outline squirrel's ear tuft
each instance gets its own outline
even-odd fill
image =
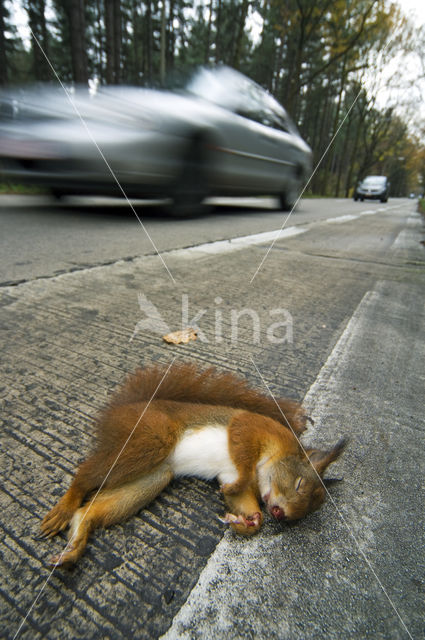
[[[334,447],[328,451],[324,451],[316,449],[307,449],[306,452],[309,459],[318,473],[322,475],[328,466],[328,465],[337,460],[344,450],[348,442],[348,438],[345,437],[340,439]]]

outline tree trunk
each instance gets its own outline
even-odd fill
[[[152,7],[151,0],[147,0],[146,5],[145,27],[146,31],[145,42],[146,49],[145,50],[145,56],[144,65],[145,69],[144,80],[145,80],[144,84],[146,84],[146,79],[149,86],[152,82],[153,70],[152,61],[153,45],[152,22]]]
[[[169,7],[169,12],[167,24],[166,53],[166,69],[169,74],[174,68],[175,41],[174,23],[175,13],[175,0],[170,0]]]
[[[343,171],[346,169],[347,157],[348,140],[350,135],[351,121],[350,118],[345,124],[346,131],[344,136],[343,143],[342,152],[340,153],[336,184],[335,189],[335,197],[339,197],[340,188],[341,184]]]
[[[114,50],[114,76],[115,84],[119,84],[121,80],[121,54],[122,32],[121,14],[120,5],[120,0],[114,0],[114,17],[113,28]]]
[[[49,81],[52,77],[52,71],[48,62],[49,52],[45,14],[45,0],[27,0],[26,7],[30,29],[32,33],[31,43],[33,59],[33,74],[38,81]]]
[[[73,79],[76,84],[88,84],[88,74],[87,59],[85,41],[85,17],[84,0],[72,0],[69,13],[70,23],[70,31],[71,51]]]
[[[234,53],[232,62],[232,66],[238,70],[240,66],[240,61],[242,49],[242,42],[249,5],[248,0],[242,0],[240,9],[240,13],[237,27],[236,38]]]
[[[105,81],[105,72],[103,60],[104,42],[104,35],[102,21],[103,23],[102,16],[101,0],[96,0],[96,25],[95,29],[96,37],[96,43],[95,47],[97,56],[97,71],[100,81]]]
[[[165,4],[165,0],[162,0],[161,13],[161,25],[160,48],[160,79],[161,85],[164,85],[165,80],[166,68],[166,19]]]
[[[143,50],[142,45],[142,38],[140,22],[140,17],[137,10],[138,0],[133,0],[132,9],[132,15],[133,37],[131,45],[132,46],[133,68],[133,80],[137,85],[140,84],[140,73],[143,69],[142,58],[140,54]]]
[[[4,0],[0,0],[0,86],[4,86],[7,85],[8,79],[8,73],[6,47],[6,40],[5,36],[6,24],[5,25],[6,10],[4,4]]]
[[[207,30],[207,36],[205,46],[204,63],[207,64],[209,63],[210,50],[211,34],[212,26],[213,4],[213,0],[210,0],[209,5],[208,23]]]
[[[105,0],[105,20],[106,42],[106,78],[107,84],[119,84],[121,75],[120,70],[121,44],[121,23],[120,0]]]
[[[332,103],[332,93],[328,82],[325,95],[321,108],[321,116],[318,128],[319,132],[319,136],[317,140],[318,160],[321,158],[330,140],[330,135],[329,137],[331,115]],[[322,164],[314,179],[314,191],[320,195],[325,195],[327,187],[327,177]]]
[[[297,42],[293,44],[297,47],[293,55],[293,64],[288,66],[290,73],[288,79],[288,88],[286,101],[287,109],[296,122],[298,117],[299,101],[299,97],[302,78],[302,65],[304,58],[304,54],[306,31],[305,19],[303,15],[300,15],[299,24],[299,30]]]
[[[215,54],[215,63],[218,64],[221,60],[221,32],[222,24],[221,26],[222,10],[222,0],[217,0],[216,21],[216,31]]]

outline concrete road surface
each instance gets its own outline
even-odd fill
[[[10,231],[3,282],[1,289],[2,363],[2,402],[0,514],[0,628],[5,638],[167,638],[171,639],[418,638],[424,637],[424,469],[423,442],[425,257],[423,223],[411,200],[392,200],[386,205],[345,201],[305,201],[277,236],[285,217],[277,212],[223,210],[202,221],[184,221],[186,239],[176,231],[178,223],[149,218],[161,256],[146,248],[136,252],[136,234],[147,248],[143,230],[106,216],[94,223],[76,210],[59,212],[61,225],[73,236],[77,270],[72,270],[65,232],[44,208],[34,215],[45,222],[45,233],[30,222],[29,205],[14,208],[16,201],[3,200],[2,225]],[[350,447],[328,474],[344,479],[331,487],[324,507],[297,524],[279,525],[267,518],[258,537],[238,539],[217,519],[225,512],[217,484],[189,478],[172,483],[152,505],[125,523],[94,533],[83,557],[74,569],[51,571],[46,561],[65,546],[64,534],[51,541],[37,539],[41,519],[68,486],[74,470],[90,447],[93,418],[129,370],[156,361],[169,364],[175,358],[237,372],[264,391],[302,399],[315,421],[303,441],[331,445],[343,434],[350,435]],[[182,324],[198,325],[198,340],[183,346],[169,346],[162,341],[163,332],[180,328]],[[91,246],[95,251],[85,267],[78,252]],[[105,245],[94,249],[95,226]],[[111,264],[104,264],[104,247],[109,246]]]

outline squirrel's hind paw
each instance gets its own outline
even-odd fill
[[[67,527],[73,515],[73,511],[67,511],[63,509],[59,503],[45,516],[41,524],[41,535],[46,538],[52,537]]]

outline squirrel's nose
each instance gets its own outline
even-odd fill
[[[281,520],[285,518],[285,514],[284,510],[277,506],[273,506],[271,509],[271,512],[272,516],[278,520]]]

